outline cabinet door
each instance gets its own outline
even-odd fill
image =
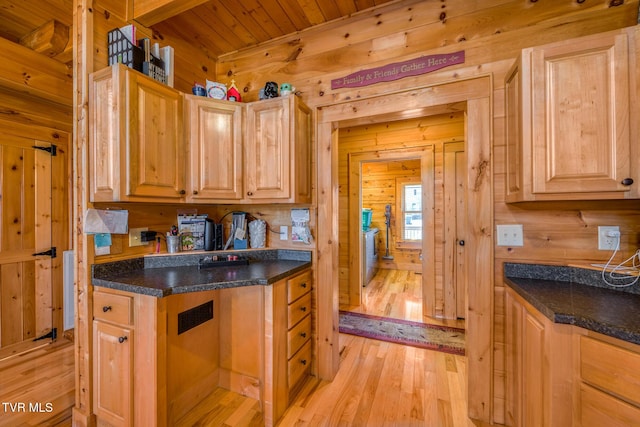
[[[523,393],[522,397],[523,401],[523,426],[532,427],[537,427],[542,426],[545,414],[544,401],[544,384],[546,372],[543,366],[544,360],[544,350],[545,346],[544,337],[544,325],[534,318],[530,313],[525,310],[523,316],[523,339],[522,343],[523,359]]]
[[[622,183],[625,178],[631,178],[629,126],[629,62],[627,33],[591,36],[550,45],[530,50],[531,72],[532,122],[533,166],[533,193],[572,193],[627,192],[631,189]]]
[[[505,178],[506,182],[506,202],[516,201],[523,196],[523,175],[528,176],[522,169],[530,166],[528,162],[523,162],[522,152],[523,150],[522,119],[523,113],[522,92],[522,70],[521,61],[517,61],[506,76],[505,83],[505,117],[506,145],[505,149],[506,153],[505,162],[506,174]]]
[[[182,127],[183,107],[181,93],[141,74],[128,70],[126,83],[127,91],[127,121],[129,128],[127,135],[126,160],[127,185],[126,196],[153,197],[178,200],[184,197],[185,189],[185,165],[184,161],[185,147]]]
[[[186,95],[187,111],[186,122],[188,127],[190,166],[189,174],[190,178],[188,201],[198,202],[211,201],[236,201],[242,199],[243,195],[242,180],[242,104],[208,99],[201,97]]]
[[[133,337],[132,330],[98,321],[94,321],[94,407],[94,411],[98,418],[116,426],[127,426],[132,424],[132,376],[133,356],[132,347]]]
[[[522,388],[522,325],[523,307],[514,299],[509,291],[505,291],[505,335],[506,353],[505,357],[506,381],[506,393],[505,424],[508,426],[518,426],[522,425],[522,407],[523,403]]]
[[[286,199],[291,198],[291,144],[291,139],[289,131],[290,112],[287,103],[288,98],[276,98],[271,100],[250,104],[247,110],[246,150],[246,196],[251,200]]]

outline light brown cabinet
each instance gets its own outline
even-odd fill
[[[216,100],[184,94],[122,65],[118,64],[90,75],[90,112],[91,116],[89,157],[90,171],[90,196],[92,202],[116,201],[194,203],[311,203],[311,110],[295,95],[245,104]]]
[[[637,425],[640,421],[640,354],[638,346],[605,337],[597,338],[586,336],[579,336],[580,362],[579,369],[581,382],[578,382],[579,412],[575,425],[586,427],[607,426],[624,426]]]
[[[123,65],[118,64],[90,75],[90,104],[89,171],[90,198],[92,202],[111,201],[159,201],[172,202],[184,200],[185,191],[185,143],[182,126],[183,102],[181,93]]]
[[[311,203],[311,149],[310,145],[311,125],[311,112],[297,96],[290,95],[285,97],[271,99],[247,104],[247,112],[245,138],[245,198],[251,202],[262,203]]]
[[[506,337],[506,399],[505,424],[509,426],[527,427],[534,426],[571,426],[573,414],[572,409],[572,339],[570,326],[553,323],[507,287],[505,293]]]
[[[606,33],[525,49],[505,78],[506,123],[506,202],[545,200],[587,200],[637,198],[640,184],[636,148],[630,137],[632,92],[635,75],[631,52],[635,42],[634,32],[630,30]]]
[[[133,355],[132,298],[124,296],[98,292],[94,294],[93,346],[94,366],[94,400],[93,409],[99,420],[105,421],[114,426],[125,426],[132,425],[133,407],[132,403],[133,385]]]
[[[270,366],[266,373],[265,384],[265,425],[275,425],[300,390],[311,370],[311,295],[312,281],[311,270],[305,270],[292,277],[280,281],[266,289],[267,296],[265,310],[267,314],[265,325],[265,336],[268,343],[266,347],[268,351],[265,358],[265,366]]]
[[[243,198],[242,125],[243,105],[235,102],[223,101],[190,95],[185,95],[185,103],[187,136],[189,148],[190,164],[188,176],[188,187],[187,202],[237,202]]]

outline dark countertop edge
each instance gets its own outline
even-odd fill
[[[636,331],[630,331],[625,328],[605,323],[592,318],[582,316],[570,313],[556,312],[529,292],[518,285],[513,279],[517,280],[519,278],[538,280],[555,280],[544,274],[544,278],[530,277],[521,277],[511,278],[506,276],[507,267],[505,262],[505,275],[504,280],[506,285],[514,291],[543,315],[554,323],[576,326],[591,331],[624,341],[640,345],[640,334]],[[562,278],[556,277],[556,281],[571,283],[578,286],[592,286],[581,282],[572,282],[562,269],[581,270],[574,267],[549,266],[553,269],[560,268]],[[536,264],[537,265],[530,265],[536,268],[543,268],[548,266]],[[518,264],[523,266],[528,264]],[[595,287],[604,287],[602,286],[594,286]]]
[[[300,265],[289,269],[281,273],[269,277],[246,280],[208,283],[193,285],[187,285],[170,288],[162,289],[137,285],[133,285],[106,279],[92,277],[92,285],[96,287],[101,287],[133,293],[151,296],[161,298],[176,294],[196,292],[220,289],[235,288],[239,287],[260,285],[267,286],[311,267],[312,264],[310,260]],[[279,258],[285,260],[291,260]]]

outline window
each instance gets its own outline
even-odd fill
[[[398,180],[397,186],[399,202],[399,208],[398,210],[401,221],[398,231],[402,241],[409,242],[420,242],[422,239],[423,228],[422,221],[422,186],[419,182],[404,180]]]

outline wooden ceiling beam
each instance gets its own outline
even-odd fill
[[[20,39],[20,44],[39,53],[43,54],[49,57],[56,57],[62,53],[72,51],[72,43],[70,43],[70,27],[54,19],[49,21]]]
[[[131,0],[133,3],[133,14],[135,20],[148,27],[168,19],[202,4],[207,3],[208,0]]]

